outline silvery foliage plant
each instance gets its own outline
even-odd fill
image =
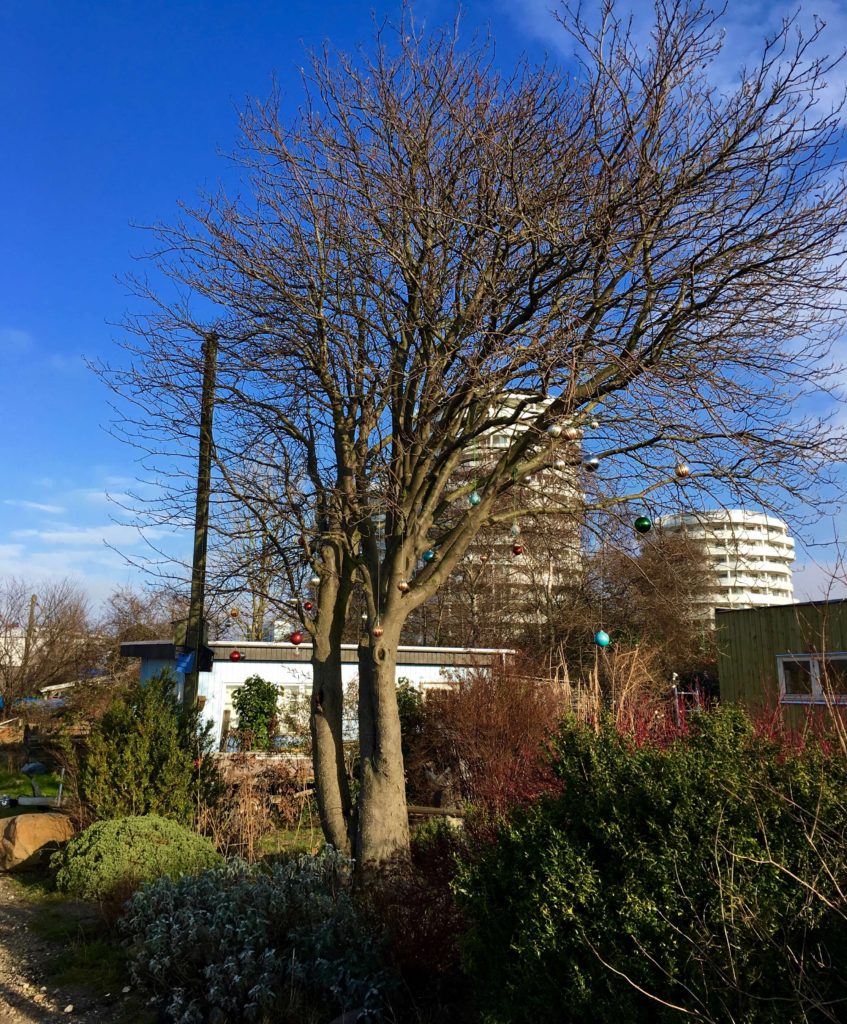
[[[293,996],[342,1010],[361,1007],[363,1020],[377,1021],[391,979],[382,971],[379,943],[368,931],[350,896],[351,862],[329,847],[316,857],[305,855],[267,868],[237,861],[176,882],[163,877],[132,896],[121,921],[135,981],[163,999],[175,1024],[201,1024],[211,1018],[259,1023]]]

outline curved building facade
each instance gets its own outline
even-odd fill
[[[712,608],[733,609],[789,604],[794,601],[791,565],[795,558],[794,542],[785,523],[773,516],[744,510],[710,510],[705,512],[677,514],[663,517],[659,520],[661,528],[668,533],[681,533],[703,543],[715,572],[715,589],[709,602]]]

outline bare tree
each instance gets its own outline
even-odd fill
[[[698,491],[782,507],[821,490],[846,445],[825,416],[800,417],[803,396],[827,392],[829,342],[840,311],[847,195],[838,162],[842,128],[822,95],[831,63],[814,57],[811,40],[786,23],[728,93],[710,85],[707,70],[721,49],[717,17],[697,4],[658,0],[650,42],[640,48],[608,3],[594,28],[578,12],[561,15],[579,57],[575,72],[522,65],[506,78],[495,73],[485,44],[463,52],[451,32],[422,36],[409,15],[357,60],[327,51],[315,55],[304,78],[305,103],[294,121],[282,123],[276,98],[249,106],[243,117],[244,194],[208,196],[177,225],[158,229],[159,264],[185,298],[174,302],[137,282],[147,312],[136,321],[135,362],[110,380],[154,409],[161,393],[167,429],[175,401],[174,383],[209,329],[220,338],[215,445],[220,465],[249,458],[256,445],[283,451],[296,476],[288,510],[303,531],[293,552],[304,575],[318,578],[314,614],[302,617],[313,644],[313,746],[322,822],[328,839],[369,866],[407,853],[408,834],[395,680],[396,651],[405,622],[448,580],[482,527],[503,529],[562,473],[575,483],[549,511],[572,516],[650,497],[654,509],[677,508]],[[359,647],[360,793],[355,815],[342,767],[340,641],[352,594],[357,588],[368,612]],[[495,434],[506,441],[469,470],[469,452]]]
[[[106,599],[98,626],[99,630],[104,636],[114,638],[118,643],[158,639],[171,632],[175,620],[185,617],[187,596],[174,593],[168,588],[149,588],[142,591],[129,586],[118,586]]]
[[[601,628],[615,638],[615,644],[638,645],[658,676],[659,685],[667,692],[674,672],[682,676],[697,672],[714,671],[716,658],[713,617],[709,601],[714,591],[715,570],[702,543],[686,537],[656,531],[640,537],[636,546],[629,524],[606,521],[604,541],[585,554],[582,574],[558,598],[550,618],[534,635],[530,631],[526,637],[549,662],[551,670],[577,678],[587,678],[597,666],[594,632]]]
[[[36,585],[22,579],[8,578],[0,582],[0,696],[2,700],[0,714],[4,717],[14,714],[14,704],[21,697],[38,696],[43,687],[78,681],[83,673],[97,665],[102,650],[99,640],[92,632],[86,598],[75,584],[68,580],[55,581]]]

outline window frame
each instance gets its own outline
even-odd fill
[[[820,675],[823,662],[836,660],[847,661],[847,651],[826,651],[821,653],[811,652],[784,652],[776,655],[779,686],[779,703],[789,705],[847,705],[847,692],[824,694]],[[808,694],[786,694],[786,682],[784,668],[786,662],[808,661],[811,669],[812,692]]]

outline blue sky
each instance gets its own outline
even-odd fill
[[[318,46],[326,39],[347,50],[371,38],[373,17],[395,16],[398,4],[325,3],[215,0],[4,0],[0,5],[0,367],[4,383],[0,437],[0,576],[73,576],[99,600],[117,583],[136,582],[141,578],[110,545],[133,557],[144,549],[134,530],[113,520],[121,514],[107,499],[135,486],[134,454],[108,435],[108,394],[83,361],[113,356],[118,322],[130,303],[119,277],[133,269],[133,257],[144,251],[146,239],[132,224],[172,219],[178,198],[191,199],[199,188],[214,185],[227,166],[216,154],[234,148],[238,112],[246,96],[266,96],[275,73],[284,94],[296,102],[304,48]],[[467,29],[491,27],[499,59],[507,67],[521,50],[536,58],[565,44],[549,15],[550,0],[474,1],[463,4]],[[786,4],[729,0],[725,73],[757,49],[762,32],[790,7]],[[830,23],[833,50],[847,38],[847,4],[841,1],[810,6]],[[414,5],[417,19],[434,25],[452,19],[456,5],[431,0]],[[819,596],[824,573],[810,564],[798,587],[799,597]],[[825,542],[838,526],[820,526],[814,537]],[[816,557],[825,564],[833,555],[823,548]]]

